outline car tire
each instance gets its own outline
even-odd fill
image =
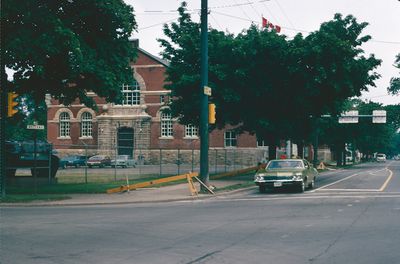
[[[315,176],[314,179],[308,184],[308,188],[310,189],[314,189],[315,185]]]
[[[304,180],[299,184],[297,190],[298,188],[298,192],[303,193],[305,191],[305,187],[306,185],[304,181]]]
[[[87,166],[90,168],[92,168],[92,166],[90,165]]]
[[[259,185],[259,192],[261,193],[265,193],[266,191],[266,186],[264,185]]]

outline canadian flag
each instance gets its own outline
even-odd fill
[[[264,28],[268,28],[275,29],[277,33],[280,33],[281,31],[281,26],[277,25],[275,25],[270,22],[265,18],[262,15],[262,27]]]
[[[262,27],[267,27],[268,23],[267,19],[263,17],[262,18]]]

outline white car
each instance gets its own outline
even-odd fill
[[[124,168],[131,167],[136,167],[137,163],[136,160],[132,159],[131,159],[129,155],[118,155],[116,158],[111,160],[111,166],[114,167],[119,166]]]
[[[376,161],[379,162],[386,162],[386,156],[387,155],[383,154],[380,153],[376,155]]]

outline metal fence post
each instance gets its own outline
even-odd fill
[[[225,172],[227,172],[227,150],[225,147]]]
[[[218,154],[217,156],[218,152],[217,154],[218,150],[216,148],[215,150],[215,174],[217,174],[218,166],[217,168],[218,158]]]
[[[114,156],[114,181],[117,181],[117,175],[116,177],[117,173],[117,150],[118,146],[116,145],[115,144],[114,153],[115,151]]]
[[[180,149],[178,149],[177,162],[177,166],[178,170],[177,175],[180,175],[180,162],[181,164],[180,155]]]
[[[88,182],[87,167],[88,167],[87,165],[88,153],[87,146],[85,143],[85,184],[89,183]]]
[[[192,163],[191,161],[192,165],[191,163],[192,167],[192,173],[194,170],[194,148],[192,148]]]
[[[160,166],[160,178],[162,175],[162,150],[160,147],[159,152]]]
[[[48,149],[48,156],[49,154],[48,161],[48,183],[51,184],[51,173],[52,169],[50,168],[52,168],[51,164],[52,150],[52,145],[48,144],[49,148]]]

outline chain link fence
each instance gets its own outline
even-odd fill
[[[9,166],[9,170],[15,170],[14,182],[24,178],[35,178],[35,184],[74,183],[82,184],[93,183],[117,183],[125,181],[135,181],[159,178],[191,172],[200,172],[200,151],[196,149],[134,149],[130,147],[117,147],[109,149],[105,149],[95,145],[52,145],[36,155],[40,161],[36,162],[37,169],[33,169],[32,154],[28,166]],[[209,148],[209,175],[232,171],[257,165],[267,154],[267,150],[258,148]],[[52,172],[58,164],[58,169],[53,175]],[[37,171],[36,177],[31,176]]]

